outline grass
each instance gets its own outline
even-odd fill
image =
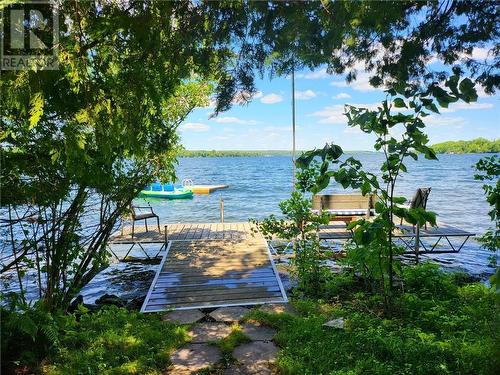
[[[172,349],[188,341],[187,328],[174,325],[161,321],[160,316],[155,314],[145,314],[114,307],[108,307],[90,315],[83,315],[80,321],[66,326],[65,331],[61,336],[61,347],[58,353],[52,358],[50,365],[46,365],[42,372],[50,374],[162,374],[169,365],[169,355]]]
[[[428,265],[415,268],[408,268],[405,272],[406,293],[396,299],[393,315],[389,318],[381,313],[379,298],[365,293],[352,286],[350,291],[344,281],[344,298],[334,303],[302,300],[296,302],[296,307],[302,314],[297,317],[286,314],[275,315],[257,311],[253,312],[251,318],[279,329],[276,339],[281,349],[277,364],[282,374],[495,374],[500,365],[500,341],[498,334],[500,330],[497,295],[494,291],[479,283],[465,284],[457,276],[443,273]],[[346,317],[346,329],[327,328],[322,326],[326,321],[337,317]]]
[[[238,324],[232,325],[232,330],[230,334],[225,338],[218,341],[217,345],[220,349],[222,353],[225,357],[230,357],[232,352],[234,348],[242,344],[249,342],[250,340],[243,332],[241,328]]]

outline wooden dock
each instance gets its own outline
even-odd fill
[[[228,185],[191,185],[186,187],[192,190],[194,194],[210,194],[215,191],[228,188],[230,186]]]
[[[162,233],[155,231],[144,232],[144,228],[136,227],[136,233],[133,239],[129,226],[111,236],[110,244],[127,244],[143,246],[155,243],[166,243],[166,250],[141,310],[143,312],[155,312],[176,309],[208,308],[226,306],[251,305],[270,303],[282,303],[287,301],[287,297],[272,259],[267,243],[260,233],[252,231],[250,223],[219,223],[201,224],[192,223],[188,224],[169,224],[162,226]]]
[[[161,232],[158,232],[157,228],[151,225],[149,227],[150,231],[146,231],[145,226],[135,225],[135,231],[133,238],[131,232],[132,227],[129,225],[114,233],[110,238],[108,242],[112,244],[155,243],[183,240],[203,240],[212,239],[243,240],[253,236],[251,225],[246,221],[245,223],[185,223],[163,224],[160,225]]]
[[[418,253],[450,253],[459,252],[471,236],[472,238],[476,234],[444,223],[439,223],[438,227],[428,227],[428,229],[420,228],[419,235],[419,244],[421,248]],[[345,223],[336,223],[334,224],[321,226],[318,236],[320,240],[346,240],[352,238],[352,232],[347,230]],[[396,225],[396,229],[393,235],[395,239],[401,242],[409,254],[413,255],[417,233],[411,225]],[[440,247],[441,242],[445,242],[445,245],[450,247],[447,250]],[[460,242],[452,243],[456,238]],[[427,244],[424,240],[430,241]]]

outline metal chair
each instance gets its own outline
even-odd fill
[[[413,197],[409,205],[400,205],[400,207],[411,209],[421,208],[426,209],[427,202],[431,191],[430,187],[426,188],[418,188]],[[423,226],[427,229],[427,223]],[[400,226],[403,222],[402,218],[401,219]]]
[[[135,221],[144,220],[147,233],[148,231],[147,219],[152,218],[156,218],[158,230],[160,234],[161,232],[159,224],[159,215],[155,214],[151,206],[137,206],[131,205],[132,223],[132,238],[134,237],[135,225]],[[144,210],[148,210],[145,213]]]

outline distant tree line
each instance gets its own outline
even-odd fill
[[[432,146],[436,153],[454,153],[458,154],[469,153],[496,153],[500,152],[500,139],[490,140],[483,138],[478,138],[468,141],[449,141],[436,144]]]
[[[183,150],[178,152],[178,157],[245,157],[268,156],[291,156],[291,151],[287,150]]]

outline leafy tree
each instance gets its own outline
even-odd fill
[[[493,156],[480,159],[476,164],[475,168],[478,173],[473,177],[477,180],[485,182],[483,189],[486,196],[486,200],[492,208],[488,213],[494,226],[488,229],[484,235],[479,239],[484,248],[495,253],[500,249],[500,163],[500,158],[496,155]],[[492,281],[496,283],[498,289],[500,289],[500,281],[499,268]],[[494,266],[496,264],[496,257],[492,255],[491,260]]]
[[[217,22],[209,23],[207,31],[197,25],[203,24],[204,14],[192,12],[187,2],[90,2],[68,1],[58,5],[60,21],[59,71],[2,71],[1,91],[2,197],[3,233],[14,256],[2,264],[2,272],[13,267],[18,271],[20,287],[25,267],[36,270],[40,295],[49,310],[66,307],[76,292],[100,270],[107,257],[106,242],[117,220],[144,185],[154,179],[170,180],[174,174],[174,159],[178,141],[176,129],[193,108],[207,104],[213,81],[220,72],[219,65],[233,59],[233,51],[209,39],[216,38],[222,27]],[[208,41],[207,45],[193,41]]]
[[[418,82],[426,86],[435,82],[444,82],[448,76],[452,75],[450,67],[463,70],[488,92],[492,92],[500,86],[499,9],[495,2],[458,0],[452,1],[344,1],[322,0],[323,1],[278,2],[243,1],[239,2],[207,2],[205,11],[209,19],[222,19],[234,27],[239,59],[231,73],[224,79],[227,85],[219,86],[217,112],[227,109],[232,103],[226,93],[235,94],[244,89],[252,92],[253,86],[241,83],[253,83],[252,71],[256,69],[262,76],[266,71],[273,75],[289,74],[292,69],[325,67],[328,73],[346,74],[347,81],[355,80],[363,68],[370,72],[370,84],[389,87],[397,83]],[[251,100],[251,94],[242,96],[243,100]],[[430,64],[437,59],[443,64]]]
[[[376,216],[373,220],[363,219],[351,222],[347,228],[353,230],[353,243],[348,248],[348,258],[354,268],[379,285],[384,294],[386,308],[390,306],[390,293],[394,284],[395,268],[395,257],[401,250],[392,243],[396,217],[401,218],[414,225],[420,226],[428,222],[435,226],[435,214],[428,212],[421,208],[409,209],[399,206],[407,199],[395,196],[395,192],[399,176],[408,171],[404,161],[409,157],[417,160],[420,152],[428,159],[437,159],[433,150],[427,146],[428,138],[424,131],[425,127],[424,118],[431,112],[439,113],[438,105],[446,108],[450,103],[462,100],[466,102],[475,101],[477,97],[472,81],[467,78],[460,80],[458,75],[453,75],[446,83],[446,89],[434,85],[423,91],[411,86],[401,86],[387,90],[388,97],[374,110],[346,105],[346,113],[349,127],[359,127],[364,133],[376,135],[374,150],[383,152],[385,159],[380,167],[381,177],[363,170],[361,162],[351,157],[341,162],[342,149],[335,145],[326,145],[324,149],[305,152],[297,161],[299,168],[307,168],[315,158],[321,158],[322,164],[313,192],[317,193],[328,186],[332,178],[345,188],[350,187],[361,190],[362,195],[375,194],[377,198],[375,205]],[[329,169],[330,163],[339,167],[334,170]]]

